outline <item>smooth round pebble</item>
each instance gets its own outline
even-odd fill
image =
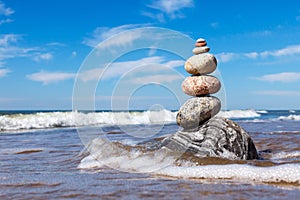
[[[192,56],[185,62],[185,70],[189,73],[195,75],[203,75],[211,73],[216,69],[217,65],[217,61],[213,54],[206,53],[202,53],[204,54],[200,54]]]
[[[203,46],[201,47],[197,47],[193,48],[192,52],[194,52],[192,53],[196,55],[209,52],[210,48],[207,46]]]
[[[200,42],[206,42],[206,40],[202,38],[198,38],[196,41],[197,43]]]
[[[207,45],[207,43],[205,42],[199,42],[194,44],[196,45],[194,46],[198,47],[202,47]]]
[[[221,83],[220,82],[216,77],[212,76],[205,75],[203,76],[195,76],[187,77],[182,83],[182,89],[185,94],[192,96],[198,96],[210,94],[213,94],[219,91],[221,87]]]
[[[210,96],[212,97],[195,97],[187,100],[180,109],[176,117],[176,120],[177,124],[185,129],[192,129],[197,128],[202,124],[214,116],[219,112],[221,107],[221,103],[219,99],[216,97]]]

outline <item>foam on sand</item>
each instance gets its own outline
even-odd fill
[[[189,178],[215,179],[233,179],[253,181],[260,182],[280,182],[293,183],[300,184],[300,169],[299,165],[295,164],[287,164],[269,167],[262,167],[252,166],[245,164],[233,164],[229,165],[210,165],[204,166],[186,167],[182,167],[172,166],[162,169],[156,173],[158,174],[176,177]]]
[[[82,159],[78,167],[78,168],[83,169],[103,168],[108,167],[114,168],[118,170],[124,171],[148,173],[159,175],[183,178],[212,179],[228,179],[252,182],[281,183],[281,182],[300,185],[300,169],[299,164],[280,164],[273,166],[254,166],[247,164],[233,164],[211,165],[198,166],[190,161],[186,161],[182,160],[180,167],[174,163],[175,159],[179,158],[167,151],[161,149],[151,152],[117,144],[112,143],[102,138],[97,138],[87,147],[89,151],[89,155]],[[274,155],[274,157],[290,156],[292,155]]]

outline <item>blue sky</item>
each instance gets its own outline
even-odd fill
[[[211,51],[218,59],[218,76],[223,81],[221,98],[224,109],[300,109],[300,1],[294,0],[279,1],[263,0],[236,1],[232,0],[224,1],[168,0],[120,1],[114,0],[106,1],[88,0],[82,1],[40,0],[0,0],[0,109],[72,109],[72,101],[73,89],[78,72],[89,54],[97,44],[116,34],[136,28],[159,27],[177,31],[195,40],[200,37],[205,38]],[[135,51],[119,57],[111,68],[112,76],[100,83],[94,92],[96,109],[109,109],[111,104],[111,95],[115,95],[115,105],[125,101],[133,109],[148,109],[158,105],[170,109],[178,109],[181,103],[176,97],[180,92],[180,85],[182,80],[177,77],[176,72],[184,76],[189,76],[183,69],[184,59],[179,56],[150,48],[146,50]],[[127,66],[137,66],[142,63],[150,65],[155,64],[171,68],[163,73],[156,73],[155,67],[144,68],[148,76],[139,72],[125,76],[131,69]],[[131,82],[136,84],[134,91],[126,92],[126,82],[121,81],[120,77],[130,78]],[[131,45],[134,39],[131,35],[121,40],[120,45]],[[93,79],[93,70],[80,80],[85,82]],[[181,46],[191,54],[193,46],[189,44]],[[150,82],[151,78],[156,84],[142,84]],[[119,84],[125,87],[115,87]],[[140,89],[137,85],[144,85]]]

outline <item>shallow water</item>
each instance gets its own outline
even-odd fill
[[[99,140],[105,133],[105,138],[109,140],[111,144],[117,144],[124,154],[120,155],[119,166],[113,169],[102,164],[108,164],[116,167],[115,158],[95,161],[88,152],[84,152],[84,147],[76,129],[71,127],[67,128],[60,128],[8,131],[0,132],[0,199],[42,199],[49,198],[72,199],[138,199],[142,198],[157,199],[297,199],[300,194],[300,131],[299,121],[267,121],[262,122],[250,119],[245,120],[237,119],[238,123],[247,130],[253,139],[264,160],[250,161],[233,161],[213,159],[207,159],[179,158],[175,164],[158,166],[168,160],[156,153],[145,158],[145,149],[137,148],[137,144],[150,138],[137,138],[122,132],[131,130],[133,135],[137,132],[150,133],[158,127],[158,125],[125,125],[121,126],[109,125],[102,127],[101,132],[95,127],[82,127],[86,132]],[[154,138],[174,133],[178,128],[176,124],[170,124],[165,126]],[[156,169],[140,173],[147,164]],[[95,149],[104,151],[109,149],[104,149],[100,146]],[[112,156],[112,151],[107,153]]]

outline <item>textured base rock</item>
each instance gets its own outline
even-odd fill
[[[226,118],[214,117],[196,129],[192,130],[185,130],[176,132],[175,134],[169,137],[164,139],[162,145],[171,150],[177,152],[184,152],[191,153],[196,156],[201,157],[215,157],[229,159],[234,160],[239,159],[243,160],[256,159],[258,158],[258,154],[255,146],[252,140],[245,130],[242,129],[239,125],[232,121]]]

